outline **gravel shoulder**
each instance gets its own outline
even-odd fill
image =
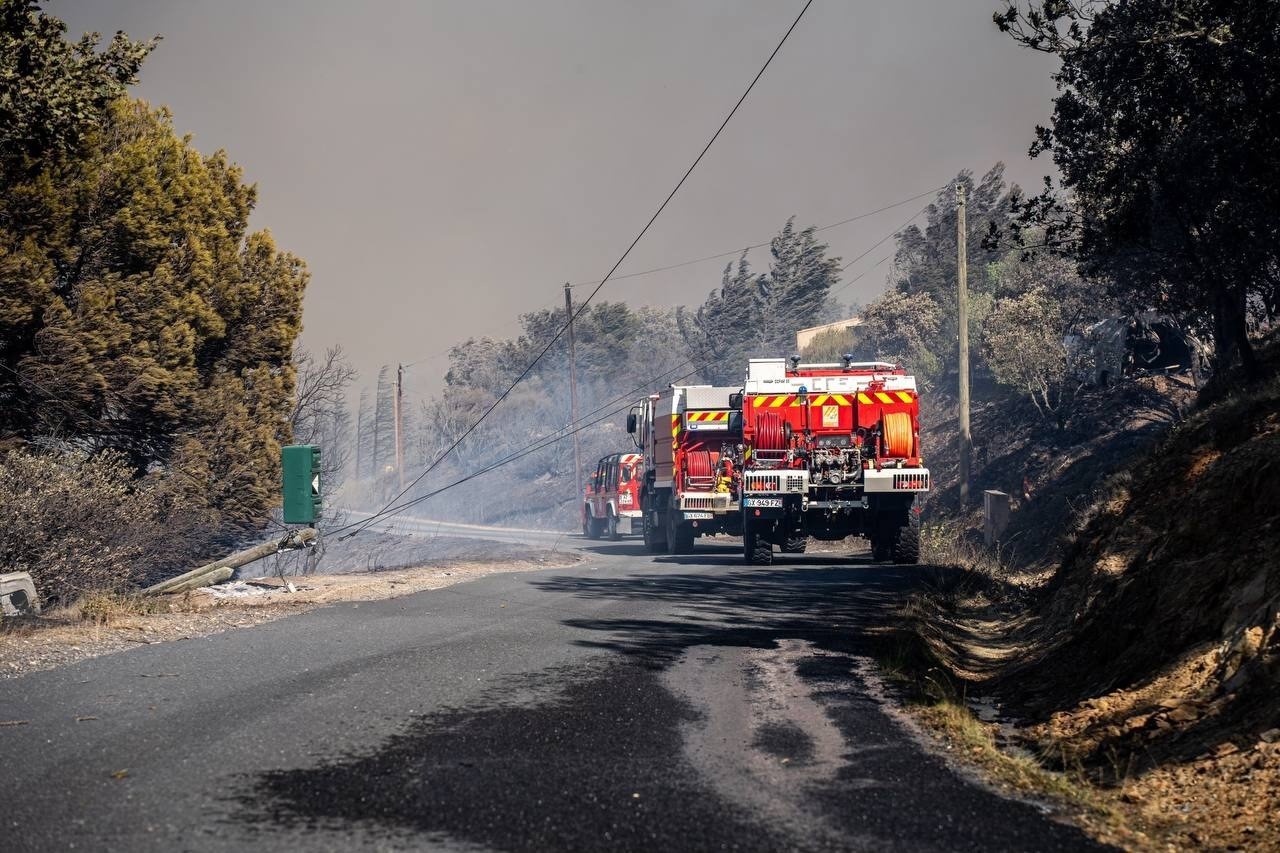
[[[0,619],[0,679],[57,667],[143,645],[184,640],[260,624],[335,603],[383,600],[449,586],[494,574],[537,570],[575,565],[583,558],[575,551],[516,549],[505,545],[485,557],[484,542],[453,549],[467,558],[433,560],[413,567],[348,571],[342,563],[329,562],[322,567],[334,573],[286,577],[247,578],[192,592],[158,597],[128,613],[127,604],[104,624],[87,621],[74,609],[52,612],[44,616]]]

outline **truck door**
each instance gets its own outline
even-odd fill
[[[593,487],[591,501],[592,515],[596,518],[604,518],[602,494],[605,490],[607,481],[605,477],[606,459],[601,458],[598,463],[597,468],[593,476]]]
[[[618,483],[617,456],[610,456],[606,462],[605,483],[606,487],[602,497],[601,517],[607,517],[610,504],[616,505],[616,497],[618,489]]]

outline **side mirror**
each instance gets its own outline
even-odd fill
[[[729,409],[741,410],[743,406],[744,393],[740,392],[736,392],[729,396]]]
[[[630,413],[627,418],[626,427],[628,434],[635,434],[637,429],[637,415],[634,413]]]

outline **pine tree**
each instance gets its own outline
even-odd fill
[[[308,273],[300,259],[278,250],[269,232],[247,232],[257,192],[221,152],[205,158],[174,133],[168,111],[121,99],[110,106],[103,128],[86,133],[81,153],[48,157],[39,173],[0,188],[4,215],[0,220],[0,318],[0,434],[28,441],[54,436],[92,451],[111,449],[123,453],[137,473],[159,477],[182,471],[172,484],[183,500],[209,506],[235,522],[260,518],[278,496],[278,447],[288,439],[294,375],[289,356],[301,327],[301,306]]]

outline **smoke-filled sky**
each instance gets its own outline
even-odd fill
[[[382,363],[413,362],[406,380],[419,394],[438,389],[448,346],[469,336],[511,335],[519,312],[563,302],[562,283],[598,280],[608,271],[710,136],[803,5],[802,0],[739,2],[728,0],[450,0],[446,2],[303,0],[184,2],[169,0],[51,0],[46,8],[66,20],[73,36],[88,30],[165,38],[144,67],[136,94],[173,109],[178,127],[206,154],[223,147],[260,189],[253,226],[270,228],[281,246],[305,258],[313,275],[306,299],[304,343],[314,349],[343,344],[368,383]],[[1020,49],[990,23],[998,0],[817,0],[718,143],[618,273],[650,269],[767,241],[793,213],[800,225],[826,225],[938,187],[965,167],[979,173],[1003,159],[1013,180],[1033,187],[1052,165],[1025,156],[1035,125],[1050,115],[1052,59]],[[598,298],[654,305],[697,304],[718,284],[724,260],[607,284]],[[823,233],[833,252],[850,260],[901,226],[923,200]],[[864,276],[839,296],[864,302],[883,289],[891,240],[851,267],[844,277]],[[755,250],[750,258],[763,268],[768,250]]]

